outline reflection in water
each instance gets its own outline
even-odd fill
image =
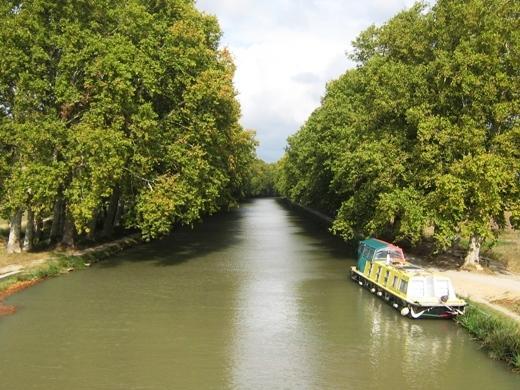
[[[313,388],[307,380],[312,379],[312,363],[308,360],[313,356],[306,349],[306,343],[303,335],[297,331],[300,327],[296,309],[297,303],[289,298],[284,294],[291,294],[287,287],[280,284],[260,282],[247,291],[243,291],[244,300],[238,304],[245,308],[238,313],[234,328],[233,347],[233,376],[232,380],[233,388],[244,389],[262,385],[266,388],[275,388],[281,385],[303,388]]]
[[[274,200],[264,199],[244,204],[240,210],[210,218],[194,230],[181,230],[168,239],[127,251],[116,258],[85,271],[50,280],[11,298],[9,302],[19,308],[17,315],[0,319],[0,389],[5,390],[48,389],[65,390],[162,389],[450,389],[518,389],[519,378],[500,363],[490,360],[466,334],[449,321],[412,321],[401,317],[399,313],[374,295],[348,280],[347,269],[354,262],[346,255],[345,246],[312,221],[284,208]]]
[[[247,249],[243,252],[241,261],[247,265],[243,270],[241,288],[237,296],[236,306],[237,312],[233,332],[233,361],[232,387],[238,389],[263,388],[314,388],[309,381],[312,377],[312,362],[308,360],[312,355],[306,349],[305,335],[299,331],[302,327],[298,313],[299,297],[295,290],[298,265],[294,264],[293,251],[302,250],[291,243],[291,234],[298,234],[301,230],[297,228],[286,230],[287,214],[271,202],[267,202],[262,208],[247,211],[248,218],[243,222],[244,237],[247,243]]]

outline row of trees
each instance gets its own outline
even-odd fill
[[[238,123],[240,113],[232,82],[234,67],[228,51],[218,49],[221,32],[216,19],[198,11],[191,0],[3,0],[0,6],[0,215],[10,221],[8,252],[31,250],[36,238],[41,235],[46,223],[50,224],[50,241],[70,248],[78,237],[110,237],[116,224],[140,230],[144,238],[149,239],[168,233],[174,224],[191,224],[202,216],[235,204],[248,185],[249,169],[255,158],[256,142],[252,133],[244,130]],[[21,216],[26,215],[25,243],[21,243]]]
[[[347,240],[372,235],[416,243],[422,239],[426,228],[433,229],[433,236],[438,248],[446,248],[462,237],[470,240],[466,263],[478,263],[481,244],[506,225],[508,216],[514,227],[520,226],[520,2],[508,0],[439,0],[431,9],[420,3],[393,18],[381,27],[370,27],[356,39],[351,57],[359,65],[328,85],[322,103],[298,133],[290,138],[286,155],[281,159],[277,190],[294,201],[320,209],[335,216],[333,230]]]
[[[276,195],[275,186],[275,171],[277,164],[275,163],[269,163],[257,158],[250,167],[250,179],[246,188],[246,192],[249,197],[272,197]]]

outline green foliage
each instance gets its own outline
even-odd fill
[[[234,66],[228,52],[218,48],[221,33],[216,19],[198,11],[192,1],[95,0],[65,1],[32,0],[3,2],[0,8],[0,175],[0,214],[7,218],[17,210],[31,209],[39,219],[48,217],[58,199],[63,199],[78,233],[89,232],[95,227],[99,218],[108,215],[112,195],[117,193],[116,205],[126,226],[139,228],[145,237],[152,238],[169,232],[175,223],[192,223],[204,215],[232,205],[244,194],[250,165],[253,161],[256,143],[252,133],[243,130],[238,123],[240,111],[233,85]]]
[[[505,361],[516,369],[520,369],[520,330],[515,322],[493,313],[478,307],[474,305],[470,305],[463,316],[458,317],[458,322],[482,343],[482,346],[487,350],[493,358]]]
[[[275,164],[269,164],[260,159],[256,159],[251,167],[251,175],[249,183],[249,187],[247,191],[247,195],[251,197],[267,197],[275,195],[274,181],[275,181]]]
[[[323,210],[335,216],[333,230],[346,239],[375,235],[412,242],[422,240],[424,228],[433,227],[438,249],[448,248],[460,236],[473,237],[479,242],[492,239],[506,223],[504,215],[510,211],[513,225],[520,228],[520,124],[519,120],[520,48],[519,3],[505,0],[440,0],[430,9],[421,3],[397,15],[381,27],[372,26],[360,35],[354,43],[355,51],[350,55],[359,65],[329,84],[321,106],[314,112],[300,131],[289,139],[289,147],[276,176],[276,187],[281,194],[296,202]]]

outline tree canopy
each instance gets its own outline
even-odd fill
[[[247,192],[246,192],[249,197],[271,197],[275,195],[275,189],[274,187],[276,164],[274,163],[269,164],[262,160],[257,158],[251,166],[250,177],[248,181]]]
[[[240,109],[232,82],[235,69],[229,53],[218,48],[221,32],[215,17],[199,12],[191,0],[165,0],[155,1],[133,0],[66,0],[58,2],[43,0],[5,0],[0,6],[0,166],[0,213],[16,227],[23,213],[29,216],[29,224],[37,224],[47,218],[52,219],[51,237],[69,246],[78,235],[92,236],[101,231],[109,236],[114,224],[137,228],[147,240],[168,233],[175,224],[191,224],[205,215],[233,205],[244,195],[250,164],[254,161],[256,144],[253,133],[244,130],[239,124]],[[11,250],[19,250],[19,237],[13,237]]]
[[[446,248],[462,236],[471,240],[467,263],[477,263],[480,244],[505,226],[507,212],[513,225],[520,228],[520,24],[520,3],[508,0],[440,0],[431,9],[420,3],[396,16],[380,27],[371,26],[356,39],[351,57],[358,65],[329,84],[321,105],[296,135],[292,136],[277,180],[277,190],[294,201],[323,210],[335,216],[333,230],[346,239],[375,235],[415,243],[422,239],[425,227],[433,227],[437,248]]]

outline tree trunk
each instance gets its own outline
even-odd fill
[[[51,227],[50,232],[50,244],[54,244],[57,243],[62,235],[63,227],[63,199],[57,199],[54,205],[53,212],[53,218]]]
[[[38,215],[35,219],[35,228],[34,241],[36,244],[40,242],[41,241],[43,236],[44,224],[42,219],[40,215]]]
[[[106,216],[104,222],[102,236],[104,238],[108,238],[112,237],[115,217],[117,211],[119,199],[119,195],[120,195],[118,186],[116,186],[113,191],[107,211]]]
[[[473,234],[470,239],[468,251],[466,257],[464,261],[463,268],[470,269],[474,269],[481,270],[482,268],[480,264],[480,250],[483,239],[477,234]]]
[[[29,208],[27,212],[27,222],[25,231],[25,235],[23,243],[23,251],[25,252],[29,252],[33,250],[34,240],[35,225],[34,224],[34,214],[31,208]]]
[[[118,203],[117,210],[114,219],[114,227],[118,227],[121,226],[121,219],[124,214],[124,201],[120,200]]]
[[[75,247],[75,235],[76,235],[74,223],[67,206],[65,208],[63,228],[63,234],[62,239],[60,243],[60,247],[64,249],[71,249]]]
[[[90,241],[94,242],[96,238],[96,233],[97,223],[98,217],[96,212],[95,215],[88,225],[87,239]]]
[[[21,232],[22,214],[22,210],[17,210],[11,218],[10,223],[10,229],[7,247],[7,254],[17,253],[21,253]]]

